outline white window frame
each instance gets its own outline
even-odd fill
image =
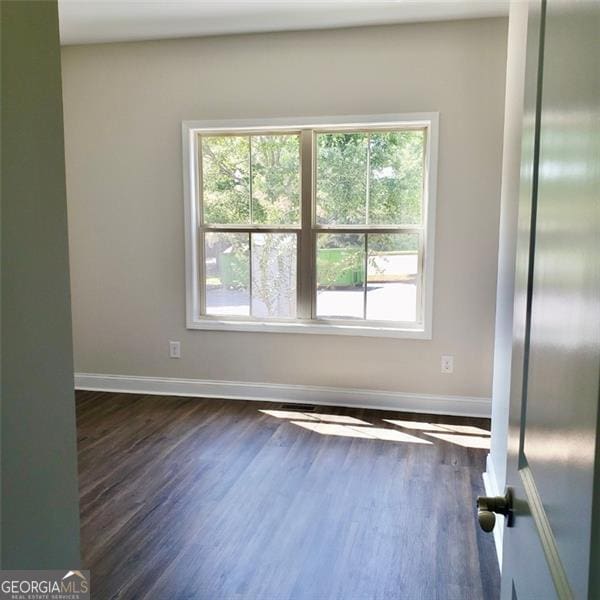
[[[187,329],[230,331],[324,334],[419,339],[432,339],[432,330],[436,197],[439,112],[423,113],[346,116],[228,120],[195,120],[182,122],[182,141],[185,226],[186,320]],[[402,323],[328,319],[260,320],[249,317],[235,317],[201,314],[201,279],[203,275],[202,250],[199,243],[201,219],[197,146],[198,134],[243,133],[325,129],[330,127],[348,129],[383,128],[419,128],[427,130],[424,162],[423,219],[421,265],[422,271],[420,301],[417,312],[421,317],[416,323]],[[303,231],[309,230],[311,236],[314,229],[311,216],[307,214],[307,205],[313,214],[314,192],[314,169],[312,153],[313,138],[301,135],[302,153],[301,176],[302,189],[301,208]],[[300,281],[300,285],[307,286],[315,287],[313,282]],[[314,264],[310,275],[314,278]]]

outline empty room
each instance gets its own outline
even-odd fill
[[[1,589],[1,598],[264,600],[535,600],[600,598],[600,211],[599,2],[590,0],[325,2],[164,0],[6,0],[0,6],[2,20]]]

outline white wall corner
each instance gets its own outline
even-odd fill
[[[504,490],[500,489],[498,480],[496,475],[492,458],[488,453],[486,461],[486,471],[482,475],[486,496],[498,496],[504,494]],[[504,516],[500,515],[496,515],[496,522],[493,533],[500,570],[502,570],[502,553],[503,545],[504,521]]]
[[[233,399],[340,406],[386,410],[489,418],[491,414],[491,399],[483,397],[469,397],[450,395],[436,395],[318,386],[289,385],[266,383],[169,378],[81,373],[75,373],[75,388],[81,390],[104,391],[193,397]]]

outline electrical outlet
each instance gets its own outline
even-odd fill
[[[454,357],[451,355],[441,355],[441,373],[445,374],[449,374],[453,373],[454,364],[453,363]]]
[[[169,341],[169,354],[170,358],[172,358],[177,359],[181,357],[181,349],[180,342],[178,341]]]

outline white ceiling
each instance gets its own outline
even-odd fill
[[[473,18],[506,15],[508,11],[508,0],[394,0],[382,1],[346,0],[264,1],[248,0],[59,0],[61,44],[78,44],[204,36],[226,34],[332,28],[350,26]]]

